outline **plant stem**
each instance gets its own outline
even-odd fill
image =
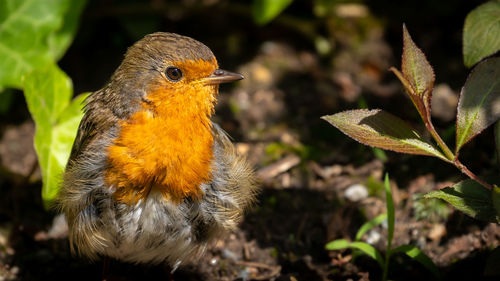
[[[454,161],[455,157],[454,153],[452,152],[436,131],[430,119],[430,113],[428,119],[429,120],[424,120],[425,126],[426,124],[427,129],[431,134],[434,139],[437,143],[438,145],[444,153],[446,157],[450,162]]]
[[[390,255],[391,255],[390,248],[390,246],[388,250],[387,250],[385,259],[384,263],[383,274],[382,281],[386,281],[387,279],[389,263]]]
[[[430,112],[428,112],[428,117],[426,121],[424,118],[424,122],[428,130],[437,143],[451,163],[453,163],[459,170],[470,178],[489,189],[494,188],[490,184],[483,180],[472,172],[464,165],[458,160],[458,154],[456,155],[452,152],[436,131],[430,119]]]
[[[489,189],[490,189],[494,188],[490,184],[483,180],[472,172],[463,164],[456,158],[453,162],[454,165],[463,173],[475,181]]]

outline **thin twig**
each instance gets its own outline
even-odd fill
[[[493,189],[492,185],[491,185],[476,175],[471,171],[456,158],[453,163],[460,171],[475,181],[489,189]]]

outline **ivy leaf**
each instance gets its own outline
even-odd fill
[[[77,130],[80,121],[83,115],[82,109],[82,103],[86,95],[80,95],[71,102],[72,92],[72,83],[69,77],[54,64],[50,64],[46,69],[32,71],[23,77],[23,86],[28,108],[35,122],[36,126],[35,138],[34,143],[42,173],[43,182],[42,195],[45,204],[49,205],[55,198],[59,190],[62,179],[62,174],[66,165]]]
[[[492,195],[491,190],[470,179],[459,182],[451,187],[442,188],[443,189],[430,192],[423,197],[426,198],[437,198],[445,200],[459,210],[476,219],[492,222],[500,222],[500,218],[496,213],[492,200]]]
[[[484,58],[491,55],[500,50],[500,1],[490,1],[479,6],[470,12],[465,19],[463,34],[463,53],[465,66],[470,67],[472,66]]]
[[[63,55],[73,38],[77,25],[79,15],[86,0],[47,0],[43,1],[33,0],[1,0],[0,5],[0,60],[2,64],[0,68],[0,90],[5,87],[21,88],[23,75],[37,68],[41,68],[58,59]]]
[[[260,25],[264,25],[271,21],[277,16],[287,7],[292,3],[292,0],[254,0],[252,9],[253,17],[255,22]]]
[[[457,112],[457,124],[456,153],[460,150],[462,146],[489,126],[500,118],[500,58],[491,58],[482,62],[475,67],[469,76],[461,92]]]
[[[363,144],[375,147],[403,153],[432,156],[437,157],[445,161],[449,162],[449,160],[431,144],[427,142],[422,138],[401,119],[380,109],[370,110],[362,109],[346,111],[321,117],[350,137]]]
[[[416,45],[413,41],[405,25],[403,25],[403,50],[401,72],[393,67],[391,69],[400,80],[401,81],[422,118],[426,123],[430,118],[430,109],[432,90],[433,90],[435,78],[433,69],[427,60],[424,54]]]

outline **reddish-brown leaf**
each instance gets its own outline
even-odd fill
[[[433,69],[427,60],[424,54],[416,45],[413,41],[405,25],[403,25],[403,45],[402,68],[402,72],[404,76],[409,83],[413,90],[414,94],[423,97],[428,94],[425,98],[430,99],[430,94],[433,88],[435,78]]]
[[[321,117],[327,121],[347,135],[363,144],[371,146],[403,153],[424,155],[437,157],[446,161],[448,161],[441,152],[437,150],[434,146],[423,139],[409,126],[401,119],[393,115],[379,109],[373,110],[360,109],[341,112],[336,114]]]

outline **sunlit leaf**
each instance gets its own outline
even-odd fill
[[[355,240],[357,241],[361,240],[362,236],[368,231],[387,220],[387,214],[384,213],[379,215],[373,219],[363,224],[359,229],[356,235]]]
[[[383,266],[384,262],[384,259],[380,253],[372,246],[366,243],[362,242],[347,242],[349,241],[343,239],[339,239],[328,243],[325,247],[328,250],[337,250],[349,248],[360,250],[360,251],[374,259],[381,265],[379,266]]]
[[[457,113],[457,126],[456,153],[460,150],[462,146],[489,126],[500,118],[500,58],[490,58],[480,63],[473,69],[461,91]]]
[[[500,50],[500,1],[490,1],[479,6],[470,12],[465,19],[463,34],[463,48],[464,64],[468,67],[470,67],[484,58]]]
[[[0,62],[0,89],[6,87],[21,88],[21,79],[23,75],[37,68],[41,68],[61,57],[68,47],[75,33],[79,15],[84,4],[85,0],[1,0],[0,5]]]
[[[327,121],[347,135],[363,144],[384,149],[405,153],[432,156],[448,161],[441,152],[438,151],[434,146],[423,139],[402,120],[397,117],[379,109],[371,110],[360,109],[341,112],[336,114],[321,117]]]
[[[257,24],[263,25],[271,21],[277,16],[287,7],[292,3],[292,0],[254,0],[252,10],[254,20]]]
[[[427,60],[424,54],[416,45],[413,41],[405,25],[403,25],[403,47],[402,64],[401,66],[403,75],[410,84],[415,94],[422,97],[426,93],[430,95],[434,84],[434,72],[431,66]]]
[[[445,200],[459,210],[474,218],[481,220],[492,222],[500,222],[499,218],[493,205],[492,199],[491,190],[472,180],[465,180],[456,184],[452,187],[447,187],[440,190],[430,192],[423,197],[428,198],[437,198]]]
[[[54,199],[60,187],[61,179],[77,130],[79,122],[83,115],[81,109],[83,100],[86,95],[80,95],[71,102],[72,92],[72,84],[70,78],[55,65],[50,65],[46,69],[33,71],[24,76],[23,81],[23,85],[28,108],[36,124],[36,130],[34,143],[42,173],[43,182],[42,193],[42,197],[47,205]]]
[[[397,252],[401,252],[404,253],[411,258],[421,264],[435,276],[437,280],[441,280],[440,274],[438,269],[435,265],[433,261],[424,253],[421,250],[414,246],[408,245],[403,245],[399,247],[394,249],[393,248],[393,253]]]

